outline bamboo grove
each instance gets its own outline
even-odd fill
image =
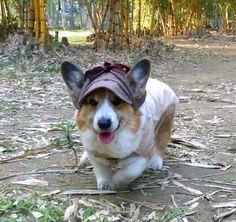
[[[49,40],[49,35],[46,23],[45,10],[45,1],[43,0],[0,0],[0,27],[2,31],[0,37],[4,39],[8,33],[17,29],[24,30],[29,36],[33,38],[35,45],[40,45],[44,46]]]
[[[93,30],[94,48],[102,47],[116,49],[128,47],[133,43],[135,39],[145,36],[168,36],[181,34],[193,29],[213,28],[222,32],[234,34],[236,31],[236,0],[92,0],[94,1],[86,0],[0,0],[0,27],[3,33],[8,33],[8,29],[12,29],[13,27],[17,27],[23,30],[30,36],[34,38],[35,44],[43,45],[49,42],[49,37],[46,19],[47,9],[47,5],[53,2],[59,5],[64,5],[67,3],[72,5],[76,3],[82,5],[85,9]]]
[[[84,0],[87,10],[95,35],[95,48],[101,45],[101,43],[105,44],[106,49],[110,42],[111,48],[126,47],[136,38],[142,36],[169,36],[181,34],[193,29],[203,29],[209,27],[213,27],[218,30],[223,32],[236,33],[236,0],[145,0],[147,1],[139,0],[125,0],[121,1],[117,0],[101,0],[96,2],[94,7],[88,0]],[[92,8],[97,10],[92,14]]]

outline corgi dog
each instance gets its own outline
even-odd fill
[[[122,64],[114,65],[107,63],[102,67],[97,67],[84,73],[81,69],[71,63],[66,61],[61,64],[61,70],[62,76],[67,86],[76,110],[76,120],[81,140],[84,146],[85,150],[81,160],[83,163],[88,157],[94,169],[97,183],[97,188],[103,190],[115,190],[127,185],[142,174],[147,168],[155,170],[161,169],[163,165],[163,159],[166,147],[170,138],[173,121],[178,100],[176,95],[171,88],[164,83],[150,77],[150,72],[151,66],[149,60],[143,59],[130,68]],[[116,171],[112,167],[115,161],[116,165]]]

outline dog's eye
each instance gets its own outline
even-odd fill
[[[115,97],[113,101],[112,102],[113,105],[116,106],[117,106],[121,104],[125,102],[124,101],[118,97]]]
[[[96,100],[91,98],[92,99],[89,99],[88,103],[92,106],[96,107],[98,103]]]

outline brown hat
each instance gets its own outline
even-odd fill
[[[145,95],[144,98],[143,97],[141,101],[134,101],[134,100],[128,79],[127,78],[127,73],[128,73],[130,69],[128,66],[121,64],[111,64],[106,62],[105,61],[104,66],[99,66],[85,72],[85,81],[81,90],[80,97],[79,95],[79,100],[77,102],[77,107],[81,107],[81,105],[86,97],[93,91],[99,88],[104,88],[108,89],[118,96],[120,98],[132,106],[136,109],[142,104],[145,99]]]

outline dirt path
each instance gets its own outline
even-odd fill
[[[223,37],[213,36],[206,39],[168,39],[167,42],[174,42],[176,46],[173,52],[162,58],[151,58],[154,76],[168,83],[177,93],[180,99],[180,103],[176,119],[172,142],[166,156],[165,167],[162,172],[148,172],[132,184],[130,192],[96,197],[96,199],[105,198],[117,204],[123,202],[137,201],[137,205],[143,205],[140,217],[142,222],[146,211],[150,212],[157,206],[193,209],[194,213],[188,216],[188,221],[204,222],[213,220],[213,216],[234,209],[236,205],[236,77],[236,37]],[[122,58],[120,62],[134,62],[137,58],[136,54],[108,55],[86,51],[79,48],[77,54],[70,55],[64,54],[58,59],[44,58],[44,62],[40,63],[31,59],[27,61],[18,58],[17,64],[7,56],[1,56],[0,69],[1,80],[0,93],[1,102],[0,107],[0,156],[2,160],[23,154],[28,150],[37,149],[28,156],[24,155],[22,160],[5,163],[0,163],[0,184],[5,185],[17,180],[30,177],[28,175],[12,176],[17,174],[43,170],[43,174],[29,175],[50,182],[46,189],[51,190],[59,189],[62,191],[81,188],[95,188],[95,182],[94,177],[90,169],[77,173],[65,173],[59,174],[59,170],[67,170],[74,165],[75,158],[72,151],[65,148],[64,132],[58,130],[58,123],[72,121],[73,109],[59,74],[58,64],[61,60],[69,58],[81,63],[83,68],[111,58]],[[77,133],[73,130],[72,135],[77,151],[81,146]],[[217,203],[232,202],[234,206],[214,208]],[[228,217],[225,221],[235,221],[236,214]]]

